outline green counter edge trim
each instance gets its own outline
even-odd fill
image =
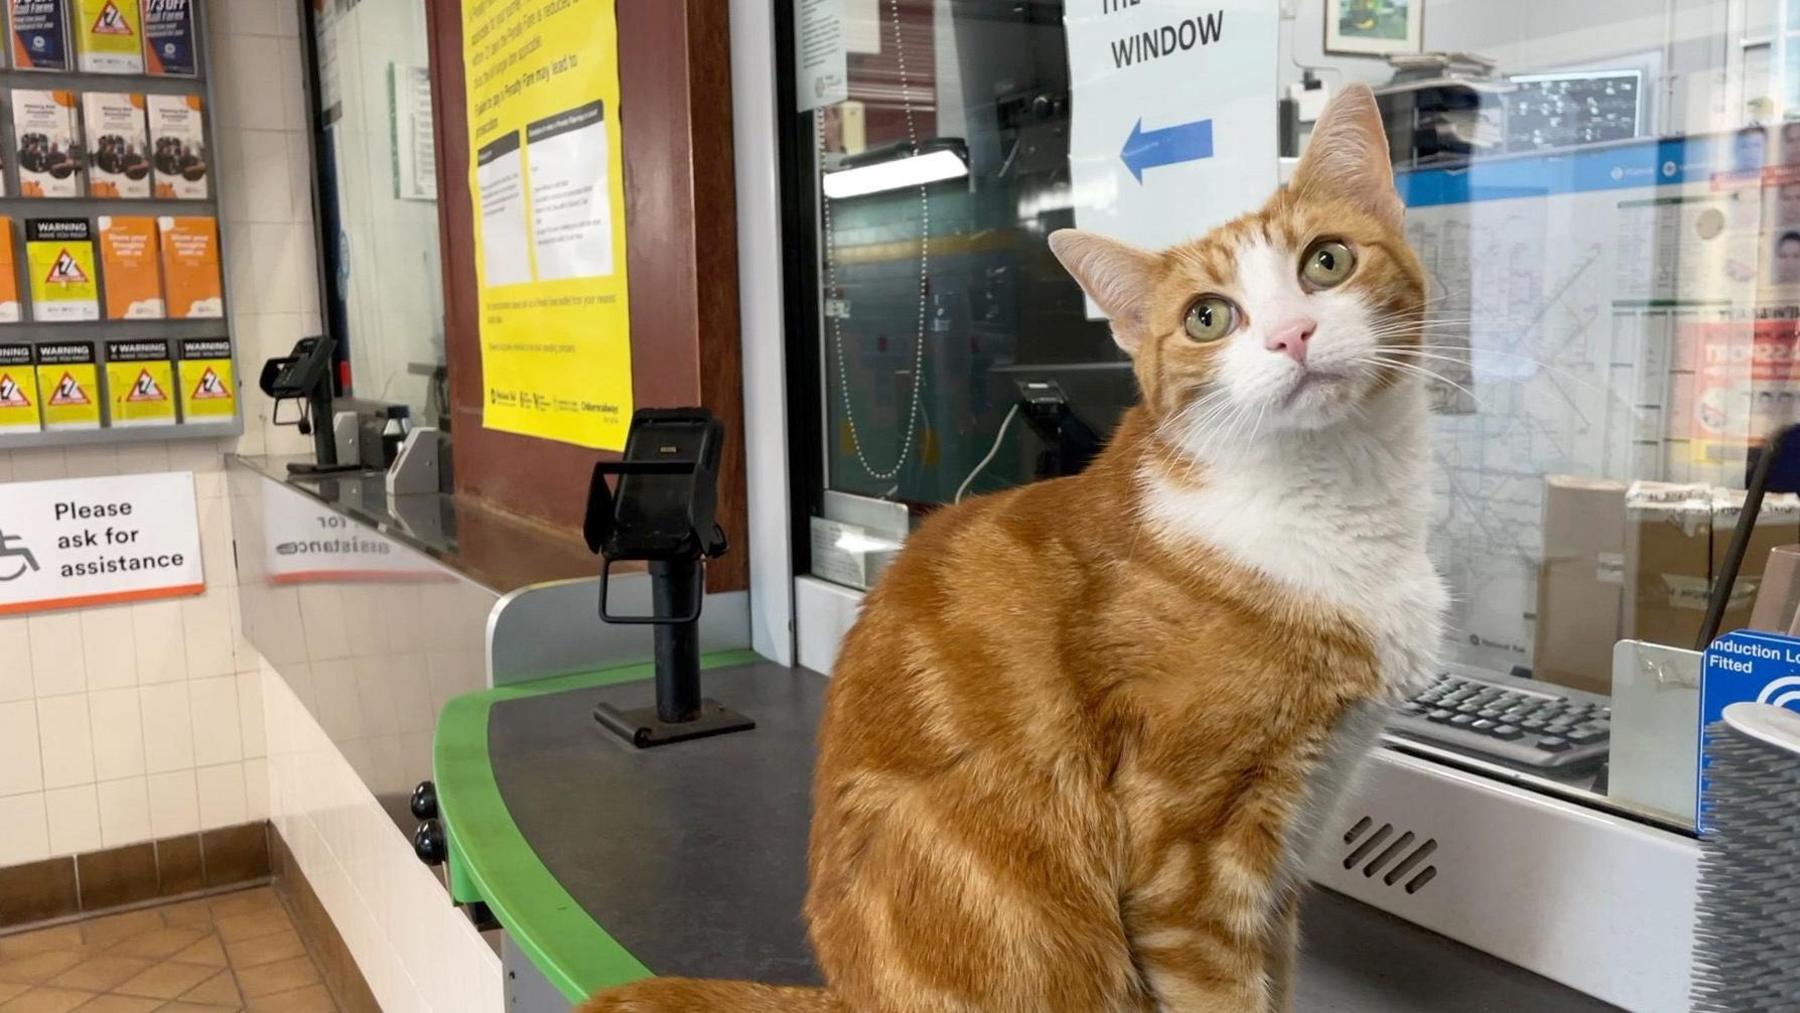
[[[563,888],[524,839],[501,798],[488,753],[489,712],[495,703],[588,687],[596,687],[651,677],[655,667],[648,663],[521,683],[468,694],[450,700],[442,711],[434,738],[434,769],[441,816],[453,854],[453,872],[478,894],[506,929],[512,941],[572,1004],[600,989],[650,976],[652,972],[607,933]],[[752,663],[762,659],[748,650],[713,653],[702,658],[703,669]]]

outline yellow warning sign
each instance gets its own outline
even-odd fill
[[[98,34],[120,35],[129,36],[133,34],[133,30],[126,22],[116,3],[107,0],[102,6],[91,31]]]
[[[139,38],[142,12],[140,0],[74,0],[73,27],[77,28],[76,41],[79,70],[85,73],[137,74],[143,72],[142,46]]]
[[[174,387],[173,364],[170,357],[168,341],[160,340],[132,340],[106,342],[106,374],[111,403],[111,424],[115,427],[173,424],[176,420],[175,402],[170,392]]]
[[[33,366],[30,345],[0,345],[0,432],[34,432],[40,429],[37,380]]]
[[[68,248],[64,248],[57,256],[46,275],[46,283],[68,285],[88,283],[88,276],[82,269],[79,262]]]
[[[94,346],[87,342],[38,344],[36,374],[38,388],[42,394],[43,426],[47,430],[95,429],[101,425],[101,408]]]
[[[236,415],[236,394],[229,339],[187,339],[181,341],[177,383],[181,394],[182,418],[188,424],[231,421]]]

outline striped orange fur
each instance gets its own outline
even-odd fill
[[[1056,251],[1110,317],[1120,344],[1132,353],[1143,396],[1087,473],[971,500],[930,517],[867,599],[835,667],[818,753],[806,915],[826,989],[656,979],[605,992],[585,1007],[594,1013],[670,1011],[1256,1011],[1288,1009],[1305,843],[1372,737],[1384,710],[1431,662],[1443,600],[1424,553],[1425,514],[1408,484],[1422,469],[1424,406],[1413,372],[1379,365],[1415,344],[1423,306],[1422,271],[1404,242],[1379,119],[1367,89],[1349,88],[1329,106],[1294,182],[1259,209],[1187,245],[1154,255],[1091,236],[1058,234]],[[1354,250],[1355,273],[1328,297],[1288,277],[1322,236]],[[1268,330],[1295,307],[1319,312],[1314,366],[1282,359]],[[1234,301],[1241,319],[1230,340],[1198,343],[1184,324],[1196,299],[1211,292]],[[1258,418],[1224,436],[1195,409],[1213,395]],[[1269,519],[1221,509],[1219,496],[1266,482]]]

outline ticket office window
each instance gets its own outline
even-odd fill
[[[363,398],[405,405],[420,424],[447,425],[447,376],[429,40],[424,0],[321,0],[304,6],[313,79],[315,141],[327,313],[324,326],[339,342],[339,355],[349,366],[349,392]]]
[[[1391,743],[1496,777],[1680,829],[1692,827],[1697,700],[1694,644],[1754,455],[1768,432],[1800,419],[1791,372],[1800,306],[1800,1],[1715,0],[1669,8],[1630,2],[1431,0],[1301,0],[1279,20],[1277,92],[1268,101],[1287,156],[1303,147],[1310,124],[1288,88],[1366,81],[1378,90],[1413,242],[1431,277],[1435,460],[1432,552],[1456,599],[1445,655],[1459,674],[1566,703],[1545,719],[1582,741],[1582,762],[1558,768],[1395,727]],[[844,4],[847,86],[842,100],[790,112],[789,158],[804,243],[795,353],[809,386],[797,455],[811,472],[800,571],[859,588],[874,582],[920,516],[947,502],[1078,468],[1083,430],[1103,438],[1137,396],[1128,365],[1045,247],[1045,235],[1074,221],[1069,159],[1071,92],[1062,3],[1048,0],[887,0]],[[1766,504],[1723,626],[1747,626],[1772,548],[1800,541],[1800,502],[1779,495]],[[1073,420],[1074,435],[1015,408],[1023,382],[1051,385],[1055,418]],[[788,27],[787,69],[809,31],[802,9]],[[1442,711],[1446,690],[1419,712]]]

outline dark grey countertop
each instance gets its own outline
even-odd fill
[[[593,687],[497,701],[488,715],[488,750],[496,785],[523,838],[574,900],[614,939],[656,973],[803,983],[819,980],[800,921],[814,736],[827,680],[804,671],[760,663],[704,672],[705,693],[759,721],[757,730],[644,751],[630,749],[601,730],[589,715],[601,699],[633,707],[652,699],[646,682]],[[1612,1007],[1339,895],[1315,891],[1305,904],[1296,1009],[1360,1011],[1587,1011]]]

